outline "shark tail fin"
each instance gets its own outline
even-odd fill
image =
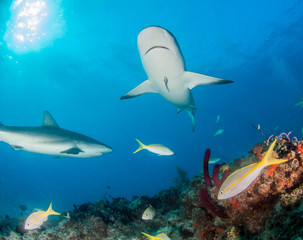
[[[144,144],[137,139],[136,140],[139,144],[139,148],[135,151],[132,153],[134,154],[138,152],[139,151],[140,151],[146,147]]]
[[[272,153],[277,140],[277,138],[270,146],[264,157],[260,163],[261,164],[267,166],[275,164],[278,164],[288,161],[288,159],[277,159],[272,157]]]
[[[191,119],[192,123],[192,130],[194,133],[195,127],[195,114],[196,108],[194,107],[187,110],[187,111]]]
[[[190,91],[190,103],[188,107],[186,109],[191,119],[192,123],[192,130],[194,133],[195,127],[195,112],[197,108],[195,105],[194,100]]]
[[[55,212],[52,208],[52,202],[51,202],[49,207],[47,211],[47,214],[50,215],[62,215],[59,213]]]
[[[217,78],[201,74],[185,71],[183,76],[188,88],[191,89],[199,85],[208,85],[219,84],[223,84],[232,83],[233,81]]]
[[[142,94],[149,93],[158,93],[153,84],[148,80],[146,80],[140,84],[132,90],[127,93],[124,95],[120,97],[120,100],[131,98],[142,95]]]

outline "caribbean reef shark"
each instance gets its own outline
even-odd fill
[[[126,99],[135,97],[147,93],[158,93],[168,101],[177,107],[179,112],[185,110],[188,112],[192,120],[193,131],[195,127],[195,121],[194,116],[196,108],[191,92],[191,89],[198,85],[219,84],[223,84],[232,83],[232,81],[208,76],[191,72],[185,70],[185,65],[179,45],[173,35],[165,29],[157,26],[152,26],[144,29],[140,32],[137,39],[137,43],[142,63],[148,77],[149,78],[129,92],[122,96],[120,99]]]
[[[0,122],[0,141],[3,141],[9,144],[16,150],[23,150],[31,152],[60,156],[74,157],[81,158],[86,158],[100,156],[106,153],[112,152],[112,148],[102,143],[87,136],[74,132],[60,128],[54,119],[48,111],[45,111],[42,125],[38,127],[27,127],[9,126],[5,126]]]

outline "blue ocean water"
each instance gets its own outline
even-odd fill
[[[200,174],[205,148],[211,148],[213,157],[218,157],[227,162],[247,154],[254,144],[266,140],[252,125],[259,126],[268,136],[276,129],[275,134],[292,131],[291,136],[301,137],[303,110],[294,106],[303,93],[302,73],[303,51],[303,1],[255,1],[248,3],[244,1],[196,1],[120,1],[44,0],[50,17],[40,29],[41,38],[34,37],[33,42],[27,43],[16,37],[14,30],[19,9],[28,2],[36,0],[1,0],[0,8],[0,121],[6,125],[15,126],[37,126],[41,124],[43,111],[49,110],[60,127],[90,136],[113,147],[114,151],[101,157],[84,159],[72,158],[61,158],[22,151],[15,151],[6,143],[0,142],[1,165],[0,170],[0,215],[20,215],[19,205],[24,204],[30,209],[39,208],[46,209],[52,200],[55,211],[71,209],[72,205],[102,199],[108,194],[114,197],[125,197],[129,199],[135,195],[152,195],[172,185],[177,174],[176,165],[186,170],[189,176]],[[178,41],[185,59],[186,67],[190,71],[232,80],[234,84],[222,85],[198,86],[192,90],[196,106],[196,131],[192,132],[191,121],[186,112],[177,114],[177,109],[157,94],[149,94],[128,100],[119,100],[121,96],[135,87],[147,78],[141,63],[136,43],[139,32],[144,28],[152,25],[162,26],[172,32]],[[144,143],[161,143],[171,148],[176,154],[169,157],[159,157],[147,151],[142,151],[134,155],[133,151],[137,149],[136,137]],[[220,128],[224,129],[223,134],[213,138],[213,134]],[[221,122],[215,124],[219,113]],[[13,7],[17,2],[19,7]]]

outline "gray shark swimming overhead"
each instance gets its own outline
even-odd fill
[[[188,112],[192,120],[193,128],[194,131],[195,123],[194,116],[196,108],[190,90],[198,85],[221,84],[232,83],[232,81],[217,78],[191,72],[185,70],[185,66],[183,58],[177,42],[173,35],[163,28],[154,26],[143,29],[138,36],[137,43],[142,63],[148,77],[149,78],[129,92],[122,96],[120,99],[126,99],[138,96],[147,93],[158,93],[172,104],[178,107],[178,112],[185,110]]]
[[[45,111],[42,125],[38,127],[27,127],[5,126],[0,122],[0,141],[3,141],[9,144],[16,150],[23,150],[31,152],[60,156],[70,157],[85,158],[101,156],[102,154],[112,152],[112,148],[96,140],[84,135],[60,128],[49,112]]]

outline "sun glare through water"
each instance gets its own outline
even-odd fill
[[[9,48],[18,53],[26,53],[32,51],[38,51],[42,48],[52,43],[52,41],[62,35],[64,23],[62,19],[62,14],[59,6],[59,2],[55,2],[50,0],[15,0],[12,5],[10,10],[11,12],[11,16],[10,20],[7,24],[7,28],[5,36],[5,40]]]

